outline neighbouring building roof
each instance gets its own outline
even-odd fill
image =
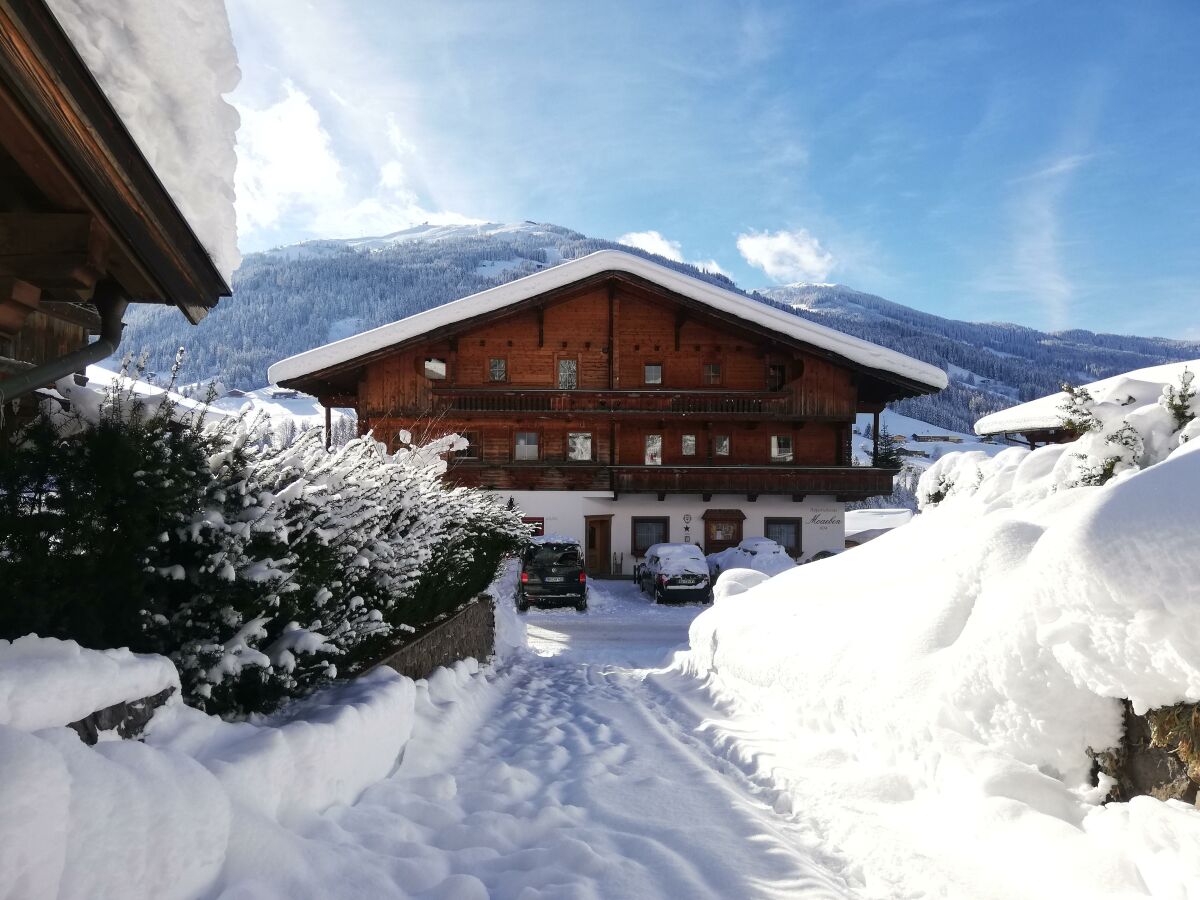
[[[947,387],[947,374],[938,367],[826,327],[638,256],[614,250],[603,250],[401,320],[279,361],[268,369],[269,380],[276,384],[330,369],[437,329],[493,312],[605,272],[625,273],[641,279],[754,325],[820,348],[865,368],[890,374],[935,391]]]
[[[1060,407],[1066,399],[1066,392],[1058,392],[985,416],[976,422],[975,431],[980,436],[1057,430],[1062,427]],[[1115,395],[1127,390],[1129,381],[1161,384],[1179,384],[1179,377],[1185,368],[1200,375],[1200,359],[1149,367],[1095,381],[1084,386],[1096,401],[1120,400]]]

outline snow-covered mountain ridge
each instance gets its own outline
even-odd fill
[[[198,328],[189,327],[173,309],[142,306],[129,312],[126,347],[150,352],[150,370],[166,372],[178,346],[189,349],[184,381],[216,377],[230,388],[252,389],[266,383],[266,366],[280,359],[342,337],[411,315],[597,250],[616,249],[636,253],[726,288],[739,289],[723,276],[551,224],[527,222],[512,224],[421,225],[386,235],[337,240],[315,240],[248,255],[233,279],[234,296],[223,301]],[[939,395],[898,404],[899,413],[967,434],[976,418],[1003,407],[1057,390],[1063,380],[1082,383],[1148,365],[1200,357],[1200,343],[1094,334],[1082,330],[1050,334],[1011,324],[979,324],[941,318],[839,285],[796,285],[762,289],[751,297],[945,368],[952,384]]]

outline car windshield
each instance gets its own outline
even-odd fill
[[[527,564],[552,566],[557,565],[579,565],[580,561],[579,547],[571,545],[544,545],[531,549],[527,557]]]

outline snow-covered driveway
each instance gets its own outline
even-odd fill
[[[814,836],[772,810],[739,771],[708,749],[698,731],[706,714],[704,698],[686,678],[664,674],[648,677],[687,637],[688,626],[700,607],[655,608],[627,582],[598,584],[591,611],[534,611],[528,614],[530,654],[501,665],[486,696],[414,737],[396,774],[367,790],[356,805],[332,809],[306,829],[304,856],[248,882],[232,879],[226,897],[422,896],[444,898],[694,898],[848,897],[835,865],[820,856]]]

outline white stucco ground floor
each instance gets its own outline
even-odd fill
[[[706,499],[700,494],[668,494],[661,501],[654,494],[627,494],[614,498],[611,493],[579,491],[497,491],[498,496],[511,499],[542,533],[567,536],[579,540],[589,554],[589,566],[616,575],[630,575],[643,547],[658,540],[698,544],[706,553],[720,550],[742,538],[771,537],[786,545],[799,562],[823,551],[840,550],[845,546],[845,505],[833,497],[809,496],[799,502],[787,496],[760,496],[751,502],[744,494],[713,494]]]

